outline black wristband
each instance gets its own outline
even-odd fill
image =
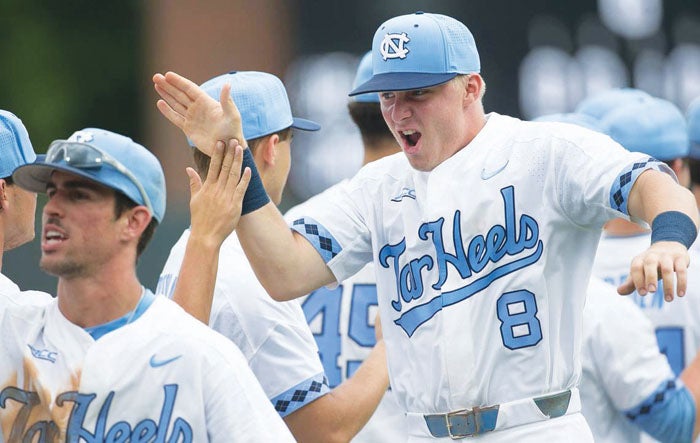
[[[266,192],[252,155],[250,149],[246,148],[243,153],[242,172],[248,167],[251,169],[251,176],[249,184],[243,199],[241,215],[244,215],[260,208],[268,203],[270,199]]]

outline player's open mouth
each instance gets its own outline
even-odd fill
[[[66,239],[66,236],[59,232],[54,230],[47,230],[44,235],[44,243],[48,245],[55,244],[59,243]]]
[[[406,142],[409,147],[412,147],[416,145],[421,137],[421,133],[414,130],[406,130],[404,131],[400,131],[400,133],[402,137]]]

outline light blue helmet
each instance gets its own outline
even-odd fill
[[[690,149],[689,156],[694,159],[700,160],[700,97],[699,97],[692,101],[688,108],[687,113],[688,134],[690,142]]]
[[[372,52],[368,51],[362,58],[358,66],[355,78],[353,84],[353,89],[364,83],[372,77]],[[358,102],[373,103],[379,103],[379,94],[374,92],[372,93],[368,93],[356,95],[352,97],[354,101]]]
[[[592,117],[600,120],[610,111],[620,106],[630,103],[638,103],[643,102],[652,98],[652,96],[642,90],[631,88],[619,88],[602,91],[584,99],[576,107],[575,112],[588,115]]]
[[[36,155],[34,151],[27,131],[21,120],[11,112],[0,109],[0,178],[11,176],[14,170],[18,167],[35,161]]]
[[[160,223],[164,216],[166,205],[166,188],[163,170],[157,158],[143,146],[125,136],[102,129],[94,128],[86,128],[75,132],[66,140],[55,140],[49,147],[46,156],[33,163],[21,166],[14,171],[13,178],[20,187],[35,192],[44,192],[53,172],[58,170],[74,174],[96,182],[120,192],[137,204],[147,206],[156,220]]]
[[[685,118],[680,110],[671,102],[663,99],[652,98],[641,102],[631,102],[610,111],[601,121],[601,126],[604,132],[628,150],[645,153],[659,160],[664,161],[687,157],[689,151],[688,132]]]
[[[226,84],[230,84],[231,88],[230,93],[241,115],[243,134],[246,140],[251,140],[281,131],[289,127],[307,131],[316,131],[320,129],[320,124],[309,120],[293,117],[289,101],[285,87],[279,78],[272,74],[255,71],[233,71],[208,80],[200,86],[209,96],[219,101],[222,87]]]
[[[350,95],[372,92],[420,89],[444,83],[459,75],[480,72],[480,60],[474,37],[465,25],[454,18],[439,14],[419,12],[400,16],[388,20],[379,27],[374,35],[372,48],[373,76],[365,82],[354,88]]]

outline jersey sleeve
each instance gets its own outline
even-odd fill
[[[200,382],[204,383],[206,416],[209,441],[213,443],[229,443],[234,435],[237,442],[255,442],[266,441],[293,442],[294,438],[267,398],[241,353],[230,343],[219,343],[225,347],[220,355],[221,359],[212,359],[207,376]]]
[[[364,265],[372,260],[371,237],[368,224],[369,210],[367,204],[372,198],[367,191],[367,187],[376,183],[360,171],[352,180],[340,184],[314,197],[303,204],[290,210],[285,217],[291,228],[309,241],[319,253],[333,273],[337,281],[341,281],[359,271]]]
[[[626,150],[608,136],[581,128],[569,128],[573,132],[567,139],[555,140],[555,172],[559,203],[566,216],[574,223],[583,226],[600,226],[609,219],[619,217],[630,219],[627,205],[631,189],[638,177],[644,172],[650,169],[657,170],[667,173],[675,178],[674,173],[667,165],[647,155]],[[637,222],[641,220],[631,220]]]
[[[216,294],[210,324],[212,328],[226,337],[241,349],[251,369],[278,413],[282,418],[330,391],[318,353],[318,349],[298,301],[278,302],[271,299],[257,282],[252,282],[244,278],[217,282]],[[237,288],[233,288],[237,281],[242,285]]]
[[[317,347],[310,331],[306,325],[304,329],[298,328],[293,328],[288,325],[278,325],[271,333],[250,362],[251,367],[261,382],[276,411],[283,417],[310,403],[329,392],[328,382],[319,359]]]

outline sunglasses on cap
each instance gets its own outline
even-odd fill
[[[128,178],[136,187],[143,200],[145,205],[153,215],[154,212],[150,200],[144,188],[134,175],[120,162],[102,150],[92,145],[86,143],[63,140],[56,140],[52,142],[47,151],[45,163],[56,163],[63,161],[68,165],[77,169],[90,170],[99,170],[104,164],[109,165]]]

